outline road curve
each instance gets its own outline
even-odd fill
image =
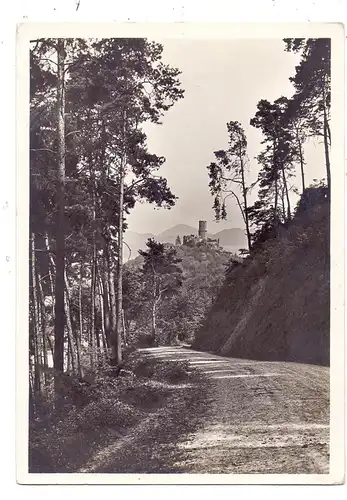
[[[209,382],[208,396],[201,414],[199,430],[189,436],[184,436],[178,444],[182,458],[178,468],[190,473],[307,473],[324,474],[329,473],[329,368],[325,367],[285,362],[266,362],[223,357],[180,347],[161,347],[141,350],[146,354],[162,360],[187,360],[190,366],[199,368],[205,375]]]

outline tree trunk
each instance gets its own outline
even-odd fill
[[[30,419],[34,417],[36,413],[35,400],[35,393],[33,377],[35,377],[35,367],[33,370],[32,361],[32,357],[29,353],[29,417]]]
[[[66,272],[64,276],[65,278],[65,288],[64,301],[66,321],[67,328],[68,346],[68,352],[71,364],[72,373],[76,373],[76,362],[74,349],[73,336],[73,331],[71,319],[70,308],[70,295],[69,288],[67,280]]]
[[[283,186],[287,203],[287,220],[291,220],[291,206],[290,202],[288,189],[287,182],[285,174],[285,170],[283,162],[281,162],[281,166],[282,176]]]
[[[282,211],[283,220],[285,221],[286,219],[286,212],[285,195],[285,191],[284,186],[282,186],[281,193]]]
[[[90,361],[91,367],[93,367],[97,358],[96,345],[95,305],[96,285],[96,238],[95,231],[96,209],[96,184],[95,175],[92,162],[92,157],[90,156],[89,160],[90,174],[92,185],[92,251],[91,274],[91,279],[90,298],[91,304],[90,313],[90,328],[89,337],[90,357]]]
[[[156,332],[156,301],[155,296],[152,305],[152,334],[151,338],[152,344],[154,344],[156,340],[157,335]]]
[[[304,192],[306,188],[305,187],[305,183],[304,164],[304,160],[303,156],[302,145],[298,130],[296,128],[296,136],[298,147],[299,152],[300,168],[301,174],[302,188],[302,192]]]
[[[67,372],[70,372],[71,370],[71,349],[70,342],[68,342],[67,355],[66,368]]]
[[[39,307],[41,319],[42,333],[42,341],[43,361],[44,369],[45,367],[44,374],[45,386],[47,386],[49,382],[49,378],[48,373],[46,369],[48,366],[48,357],[47,340],[48,336],[47,331],[46,310],[44,301],[44,297],[41,279],[40,273],[36,269],[38,287],[39,303]]]
[[[91,366],[93,367],[95,363],[96,356],[95,345],[96,336],[95,319],[95,292],[96,286],[95,288],[96,280],[96,253],[95,240],[93,246],[92,264],[91,275],[91,287],[90,294],[91,305],[90,326],[90,358]]]
[[[100,287],[102,282],[103,303],[104,313],[103,311],[104,321],[104,328],[106,340],[107,347],[109,347],[110,329],[111,329],[110,324],[110,314],[109,295],[108,278],[107,267],[107,263],[104,257],[104,269],[100,278]]]
[[[52,302],[53,309],[54,311],[54,294],[55,296],[54,289],[54,283],[55,267],[55,263],[51,252],[50,247],[49,241],[47,233],[46,233],[44,237],[45,245],[46,250],[47,250],[49,261],[48,269],[50,286]]]
[[[32,307],[32,324],[33,328],[34,348],[34,375],[35,373],[34,382],[35,392],[40,392],[41,390],[40,363],[40,332],[39,315],[38,308],[37,291],[36,268],[35,243],[35,234],[33,231],[31,234],[31,273]]]
[[[112,258],[110,254],[110,247],[107,252],[108,264],[108,289],[109,293],[110,315],[110,345],[112,349],[113,343],[117,341],[117,336],[113,335],[116,330],[116,298],[114,278],[114,271],[113,267]],[[118,359],[113,357],[113,353],[111,353],[111,358],[116,364]]]
[[[277,233],[279,225],[278,208],[279,194],[279,189],[278,182],[279,178],[278,171],[277,147],[277,141],[275,137],[273,147],[273,156],[274,180],[275,193],[274,208],[274,221],[275,229],[276,233]]]
[[[56,253],[55,264],[56,268],[55,285],[55,315],[54,326],[55,336],[54,359],[54,368],[56,372],[63,372],[64,368],[64,332],[65,316],[64,312],[65,306],[64,280],[65,262],[65,237],[64,233],[65,191],[65,87],[64,83],[65,61],[65,43],[64,39],[57,39],[57,134],[58,152],[56,204],[57,206],[56,229]],[[58,390],[58,381],[56,380],[55,388]]]
[[[80,377],[83,377],[83,372],[81,364],[81,343],[83,336],[83,321],[82,298],[82,291],[83,269],[83,264],[81,260],[80,265],[80,270],[79,293],[79,335],[77,331],[76,332],[76,344],[77,364],[78,372]]]
[[[330,165],[329,144],[328,134],[329,132],[329,125],[327,115],[326,106],[324,102],[323,115],[324,119],[323,128],[324,145],[325,155],[325,160],[327,176],[328,195],[330,199],[331,183],[331,169]]]
[[[278,228],[278,195],[279,197],[278,190],[278,180],[277,173],[275,173],[275,191],[274,210],[274,216],[275,220],[274,220],[276,231]]]
[[[48,271],[49,269],[49,278],[51,294],[52,306],[52,311],[54,311],[55,307],[55,295],[54,288],[55,266],[55,262],[50,248],[49,239],[47,233],[44,235],[45,247],[47,251],[49,262]],[[52,355],[52,360],[54,360],[54,348],[50,338],[47,335],[47,341],[49,345]]]
[[[105,319],[104,315],[105,311],[104,298],[105,297],[102,285],[100,274],[99,273],[97,282],[98,286],[98,291],[99,301],[101,320],[101,332],[103,347],[104,353],[107,354],[107,350],[108,346],[107,341],[105,329]]]
[[[327,134],[329,141],[329,147],[331,147],[331,131],[328,119],[326,121]]]
[[[242,152],[240,149],[241,174],[242,176],[242,192],[244,204],[244,214],[246,230],[248,249],[249,253],[251,250],[251,235],[250,231],[248,213],[247,194],[247,190],[245,180],[244,169],[244,165],[242,156]]]
[[[124,141],[125,143],[125,125],[126,115],[124,111],[123,122],[123,150],[119,172],[119,191],[118,208],[119,212],[118,217],[118,249],[117,272],[117,291],[116,314],[116,322],[115,329],[112,333],[112,357],[119,365],[122,361],[122,349],[121,345],[122,327],[123,294],[122,290],[123,274],[123,221],[124,199],[124,182],[126,158]]]

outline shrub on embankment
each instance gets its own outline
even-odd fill
[[[231,356],[262,360],[284,360],[325,365],[329,365],[330,282],[329,233],[329,203],[325,201],[305,209],[299,210],[289,225],[274,239],[266,242],[263,249],[230,271],[215,303],[207,315],[203,327],[198,331],[192,347]]]

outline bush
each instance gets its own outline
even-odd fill
[[[155,385],[150,381],[144,383],[137,380],[135,380],[133,384],[127,386],[121,391],[119,396],[121,400],[129,404],[133,405],[146,411],[151,411],[161,406],[170,392],[169,390],[162,387]]]
[[[66,432],[86,431],[107,428],[126,428],[134,424],[141,416],[141,412],[137,409],[124,402],[111,398],[104,397],[87,405],[81,410],[72,410],[64,423],[63,431]]]
[[[110,429],[117,430],[122,434],[124,430],[135,425],[146,413],[158,409],[172,393],[168,384],[162,384],[158,382],[176,383],[189,377],[187,362],[159,361],[133,351],[125,362],[119,377],[110,376],[108,367],[103,371],[96,371],[88,382],[73,376],[62,375],[61,381],[63,397],[58,408],[53,411],[48,402],[40,401],[40,407],[45,408],[39,418],[31,419],[30,425],[29,468],[30,472],[72,472],[77,470],[96,450],[110,439]]]
[[[104,397],[89,403],[82,408],[76,407],[70,410],[64,419],[45,428],[32,422],[30,431],[29,468],[30,472],[66,472],[74,470],[82,464],[102,441],[109,438],[109,429],[122,431],[134,425],[143,415],[142,411],[128,403],[119,400],[116,394],[111,397]]]
[[[159,361],[149,356],[142,356],[138,353],[134,353],[129,359],[126,364],[126,368],[130,369],[137,377],[144,378],[152,378],[158,380],[162,380],[174,383],[185,379],[189,376],[188,369],[188,362],[184,361]]]
[[[189,375],[188,370],[188,362],[184,361],[177,362],[177,361],[173,362],[169,361],[170,362],[159,362],[154,368],[154,374],[155,378],[164,380],[172,383],[176,383],[187,379]]]
[[[153,377],[155,369],[155,363],[149,358],[143,358],[137,355],[132,357],[125,366],[130,369],[138,377],[145,378],[149,378]]]

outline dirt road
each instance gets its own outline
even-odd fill
[[[313,473],[320,474],[329,472],[329,368],[317,366],[283,362],[262,362],[222,357],[179,347],[146,349],[142,351],[159,359],[176,360],[188,360],[191,367],[198,367],[208,379],[208,395],[202,407],[198,431],[183,437],[176,445],[179,449],[180,462],[175,464],[180,471],[195,473]]]

